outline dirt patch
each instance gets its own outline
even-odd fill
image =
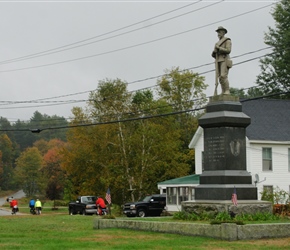
[[[123,240],[134,238],[134,239],[143,240],[148,240],[152,239],[156,240],[157,235],[148,236],[150,235],[125,235],[127,236],[121,235],[116,235],[115,231],[114,234],[111,235],[107,233],[105,234],[95,234],[95,235],[91,237],[87,237],[80,239],[83,241],[92,241],[102,242],[106,242],[118,239],[125,239]],[[164,237],[160,234],[159,236],[158,234],[158,239],[165,239],[165,237]]]
[[[290,246],[290,238],[279,238],[275,239],[263,239],[247,241],[248,244],[251,244],[259,246],[279,246],[281,247]]]

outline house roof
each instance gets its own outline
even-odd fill
[[[158,185],[172,185],[179,184],[177,185],[188,184],[199,184],[199,176],[201,175],[190,175],[186,176],[178,178],[168,180],[161,182],[158,183]]]
[[[290,100],[266,99],[259,99],[257,100],[241,100],[242,106],[242,111],[251,118],[251,123],[246,129],[246,135],[249,140],[257,140],[280,141],[290,141]]]

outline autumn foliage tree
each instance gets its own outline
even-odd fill
[[[158,192],[157,183],[166,179],[180,177],[189,173],[191,166],[189,157],[193,157],[191,153],[183,150],[185,143],[183,134],[185,129],[183,117],[188,121],[194,122],[194,116],[182,117],[170,114],[181,109],[187,109],[202,104],[204,97],[200,92],[207,87],[200,76],[185,71],[186,75],[183,79],[183,74],[174,71],[170,77],[174,79],[180,79],[179,83],[167,83],[171,86],[167,86],[163,81],[165,90],[160,89],[160,97],[156,100],[151,90],[139,91],[133,94],[127,90],[127,84],[118,79],[100,81],[97,90],[90,93],[90,100],[86,109],[74,108],[73,112],[74,118],[70,124],[75,127],[68,131],[68,143],[63,153],[63,166],[67,175],[66,192],[73,196],[87,194],[104,195],[108,187],[110,187],[113,202],[121,204],[127,200],[136,200],[149,193]],[[176,91],[176,97],[170,99],[168,88]],[[195,97],[203,99],[194,102],[190,99]]]
[[[51,140],[47,143],[50,148],[43,157],[43,165],[42,169],[44,172],[47,179],[46,193],[46,197],[50,199],[51,200],[61,199],[63,197],[64,183],[64,172],[61,166],[61,153],[60,153],[63,148],[65,144],[65,143],[60,140],[54,139],[55,140]]]

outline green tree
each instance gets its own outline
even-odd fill
[[[0,187],[4,190],[8,190],[9,188],[13,188],[14,184],[13,164],[14,156],[14,146],[7,134],[0,134],[0,151],[1,155],[0,162]]]
[[[193,150],[187,148],[198,126],[197,118],[200,114],[199,108],[204,107],[207,101],[206,96],[203,91],[209,86],[204,82],[205,78],[189,70],[181,70],[177,67],[170,70],[165,70],[165,75],[158,80],[158,87],[157,91],[160,98],[165,100],[167,104],[172,107],[172,111],[184,111],[186,112],[175,115],[175,122],[177,125],[176,129],[180,129],[180,139],[182,143],[182,147],[181,149],[183,162],[187,162],[191,168],[190,173],[195,173],[195,167]],[[189,113],[188,110],[194,110]]]
[[[155,100],[151,91],[139,91],[133,95],[128,92],[126,83],[118,80],[101,81],[96,91],[91,93],[89,106],[85,111],[79,108],[73,110],[74,118],[71,125],[81,125],[72,129],[68,132],[68,145],[64,151],[64,160],[63,165],[69,181],[66,185],[65,195],[74,196],[89,193],[103,195],[109,185],[111,192],[113,203],[121,204],[126,200],[135,200],[146,194],[158,192],[157,183],[164,180],[185,175],[190,171],[188,161],[181,149],[183,143],[181,139],[179,124],[175,122],[175,116],[162,116],[166,113],[170,114],[174,109],[163,98]],[[97,122],[104,124],[93,125]],[[84,122],[87,126],[81,126]]]
[[[32,147],[27,149],[16,159],[16,173],[19,186],[23,189],[27,196],[32,196],[38,193],[43,194],[43,191],[46,185],[46,182],[43,175],[43,172],[41,171],[43,162],[42,157],[39,151],[36,147]]]
[[[18,120],[15,124],[14,123],[11,129],[18,130],[14,132],[15,141],[19,146],[22,152],[28,147],[32,147],[34,142],[43,139],[46,141],[49,141],[56,138],[66,142],[66,135],[67,129],[48,129],[46,128],[50,128],[68,126],[68,123],[65,118],[54,115],[53,116],[49,116],[45,114],[41,114],[40,112],[36,111],[31,118],[30,121],[22,121]],[[30,130],[32,129],[47,129],[45,130],[41,131],[41,133],[32,133]]]
[[[275,28],[269,27],[268,31],[265,35],[265,43],[271,47],[273,52],[269,54],[260,60],[261,66],[261,72],[257,79],[257,84],[261,86],[261,90],[265,95],[278,93],[283,92],[290,92],[290,69],[289,65],[290,61],[290,24],[290,0],[282,0],[278,2],[271,13],[275,21]],[[290,98],[290,94],[289,93],[286,95],[275,96],[274,98]]]
[[[70,129],[67,136],[68,142],[62,153],[62,168],[65,172],[65,185],[64,190],[65,198],[70,200],[75,198],[79,195],[86,195],[90,194],[95,195],[100,194],[102,189],[105,189],[106,184],[102,176],[106,170],[103,162],[107,162],[102,158],[110,156],[103,154],[103,149],[107,144],[103,144],[102,140],[106,135],[106,131],[102,131],[102,126],[80,126],[75,128]],[[70,122],[73,126],[92,123],[91,121],[81,108],[75,107],[72,111],[75,118]]]
[[[180,111],[193,110],[193,111],[189,112],[189,111],[176,115],[176,121],[179,125],[182,130],[181,134],[183,143],[183,148],[188,150],[188,145],[197,127],[197,121],[195,117],[200,112],[194,110],[197,110],[205,105],[207,100],[205,95],[203,91],[209,86],[204,83],[204,77],[197,74],[189,70],[180,70],[178,66],[170,70],[165,70],[165,74],[157,81],[158,86],[157,91],[160,98],[166,100],[167,104],[171,106],[173,111]]]
[[[244,91],[246,90],[242,88],[240,89],[231,87],[230,90],[231,95],[236,96],[240,98],[250,98],[259,97],[263,96],[263,92],[257,87],[255,87],[249,88],[247,92]]]
[[[242,88],[241,89],[235,88],[230,87],[230,94],[234,96],[236,96],[240,98],[246,98],[245,90]]]

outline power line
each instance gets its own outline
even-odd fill
[[[45,100],[57,98],[60,96],[56,97],[52,97],[29,101],[0,101],[0,103],[3,102],[0,106],[17,104],[34,103],[48,103],[50,104],[40,105],[26,106],[10,107],[0,108],[1,109],[9,109],[30,108],[43,107],[60,105],[67,104],[77,103],[90,101],[89,99],[85,100],[76,100],[54,101],[43,101]],[[272,47],[267,47],[265,48],[259,49],[255,51],[248,52],[240,55],[234,56],[231,58],[236,58],[251,54],[265,50],[270,48]],[[266,54],[266,55],[256,57],[237,63],[235,63],[235,65],[239,65],[250,61],[256,60],[262,57],[269,55],[270,54]],[[212,65],[212,63],[209,63],[201,65],[182,70],[180,70],[180,72],[184,71],[198,68],[210,65]],[[160,75],[154,77],[143,79],[145,80],[132,81],[134,82],[127,83],[127,85],[134,83],[156,78],[164,76],[165,75]],[[130,93],[148,89],[155,87],[157,87],[157,85],[152,85],[154,86],[144,87],[144,88],[128,92]],[[74,95],[81,93],[85,93],[95,91],[93,90],[89,91],[80,92],[75,94],[64,95],[60,97],[64,97]],[[212,69],[207,71],[199,73],[197,74],[202,75],[215,71],[215,69]]]
[[[79,124],[64,126],[51,127],[43,128],[23,129],[0,129],[1,132],[5,132],[28,131],[35,133],[38,133],[47,130],[68,129],[72,128],[85,127],[101,125],[113,124],[120,123],[135,121],[141,120],[145,120],[155,118],[164,117],[174,115],[191,112],[198,111],[205,109],[207,107],[202,107],[193,109],[183,110],[172,112],[154,115],[143,116],[141,117],[128,118],[120,120],[116,120],[103,122],[93,123],[83,124]],[[290,91],[285,91],[287,92],[283,92],[267,95],[262,96],[248,99],[241,100],[240,102],[244,102],[249,101],[266,98],[275,96],[280,95],[289,94],[290,92]]]
[[[191,29],[177,33],[163,37],[155,39],[150,41],[144,42],[137,44],[109,51],[103,52],[97,54],[86,56],[81,57],[57,62],[33,66],[15,69],[8,70],[4,70],[0,71],[0,73],[4,73],[11,72],[26,70],[39,68],[56,65],[82,60],[92,58],[109,54],[126,50],[134,48],[159,41],[167,39],[181,35],[200,29],[225,21],[245,15],[249,14],[268,7],[273,5],[273,3],[271,4],[257,8],[253,10],[242,13],[234,16],[217,21],[201,26]]]
[[[111,34],[120,31],[137,25],[157,18],[168,14],[190,6],[198,3],[202,1],[203,0],[199,0],[199,1],[192,3],[189,4],[176,9],[172,10],[144,20],[116,29],[96,36],[89,38],[76,42],[65,45],[51,49],[40,52],[35,53],[28,55],[12,59],[3,61],[0,62],[0,66],[2,64],[6,64],[19,61],[26,60],[37,57],[39,57],[68,50],[98,42],[105,40],[135,31],[137,30],[146,28],[160,23],[160,22],[136,29],[132,31],[125,32],[112,37],[102,39],[102,40],[95,41],[88,43],[76,46],[74,46],[74,45],[82,43],[91,40]],[[164,21],[160,21],[163,22],[173,19],[174,18],[169,18]],[[75,47],[68,48],[66,48],[71,46]],[[176,17],[183,16],[181,15],[180,15]]]

